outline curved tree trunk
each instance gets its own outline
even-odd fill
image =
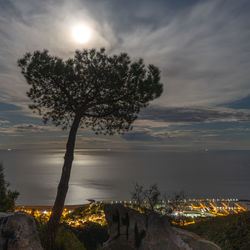
[[[57,193],[52,212],[51,216],[47,225],[47,229],[46,248],[48,250],[52,250],[56,249],[55,242],[56,238],[56,234],[59,226],[61,216],[63,211],[64,205],[65,200],[68,189],[68,185],[70,177],[71,169],[74,156],[74,152],[76,136],[79,125],[81,118],[80,116],[76,116],[71,127],[66,147],[66,152],[64,158],[64,164],[62,170],[61,178],[58,186]]]

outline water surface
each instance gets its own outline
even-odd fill
[[[183,189],[188,197],[208,197],[239,198],[250,199],[250,155],[248,151],[193,152],[165,152],[145,151],[117,152],[101,150],[93,151],[77,151],[72,169],[69,190],[66,202],[68,204],[77,204],[86,203],[87,199],[106,200],[125,200],[130,198],[130,192],[133,188],[133,183],[138,182],[146,186],[157,183],[161,191],[170,197],[175,193]],[[4,165],[6,178],[11,184],[11,188],[18,190],[21,193],[17,204],[28,205],[48,205],[52,204],[54,200],[63,162],[63,151],[49,151],[45,152],[21,151],[2,151],[0,154],[0,160]]]

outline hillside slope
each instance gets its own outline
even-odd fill
[[[239,214],[235,215],[231,215],[223,217],[217,217],[200,222],[184,227],[184,229],[191,231],[199,235],[204,238],[213,242],[220,246],[224,250],[250,250],[250,211]]]

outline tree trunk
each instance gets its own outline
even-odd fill
[[[56,236],[57,231],[59,226],[61,216],[63,211],[64,205],[65,200],[68,189],[68,185],[70,177],[71,169],[74,156],[74,152],[76,136],[79,125],[81,118],[80,116],[76,116],[71,127],[67,142],[65,155],[64,158],[64,164],[62,170],[61,178],[58,186],[57,193],[52,212],[51,216],[47,225],[47,229],[46,242],[45,242],[47,250],[55,250],[56,248],[55,244]]]

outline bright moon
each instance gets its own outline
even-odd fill
[[[91,33],[89,28],[85,26],[81,25],[77,25],[79,26],[74,27],[72,31],[72,34],[75,41],[79,43],[85,43],[89,40],[90,36]]]

